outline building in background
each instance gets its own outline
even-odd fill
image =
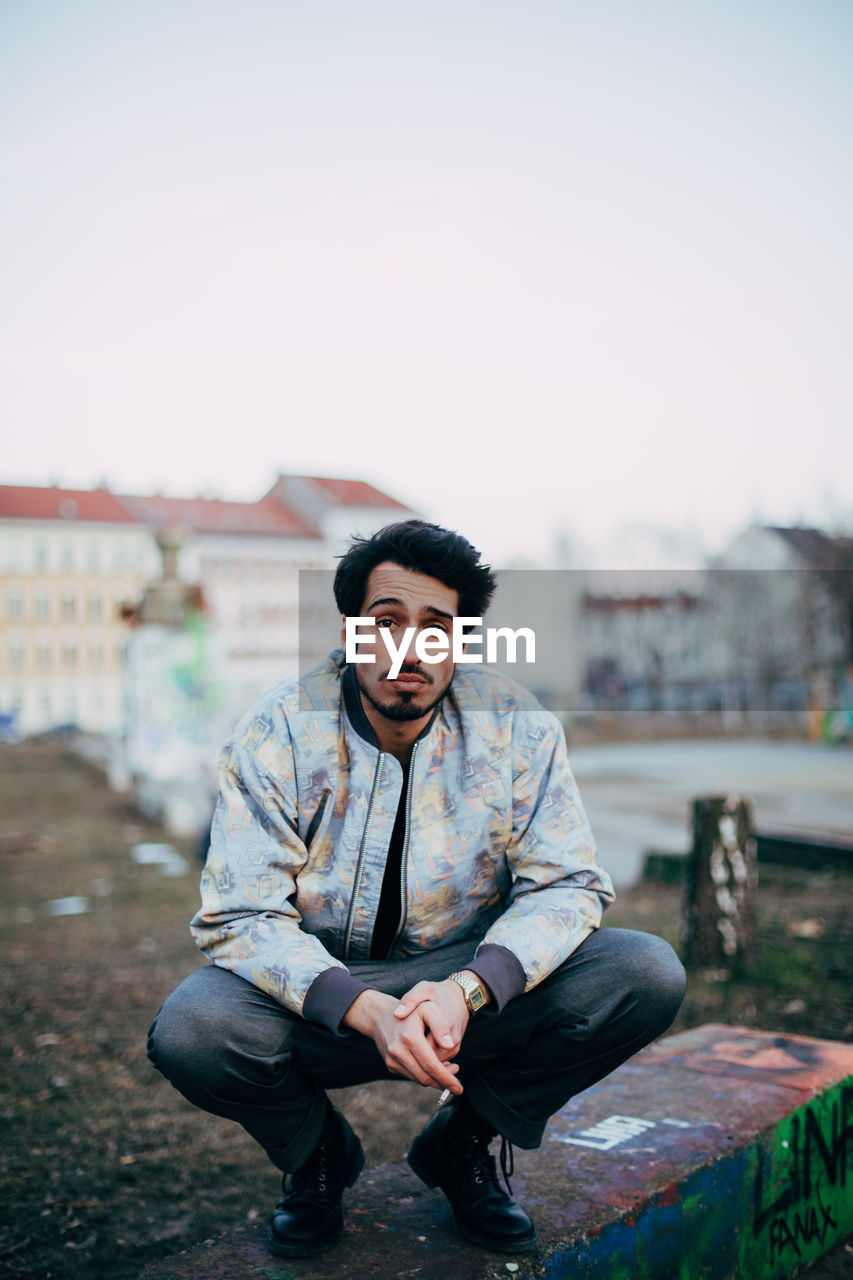
[[[128,628],[121,615],[136,604],[146,582],[159,573],[159,553],[149,530],[136,521],[109,491],[0,486],[0,711],[7,733],[33,734],[68,722],[95,732],[114,732],[121,726],[123,695],[123,647]]]
[[[701,712],[707,709],[707,671],[701,603],[704,589],[704,573],[695,570],[601,571],[588,573],[580,611],[585,672],[582,708],[635,713]]]
[[[713,625],[711,632],[713,675],[722,685],[725,716],[735,724],[757,711],[765,716],[807,710],[811,737],[837,737],[836,714],[849,665],[853,660],[853,563],[851,538],[829,536],[817,529],[751,525],[711,564],[707,575],[706,606]]]
[[[33,734],[71,723],[88,732],[127,736],[128,700],[144,708],[149,647],[132,643],[144,591],[162,576],[161,542],[167,534],[176,555],[176,580],[198,589],[186,653],[169,676],[201,690],[208,710],[217,702],[216,724],[229,726],[261,691],[295,672],[311,638],[323,654],[338,638],[329,574],[350,538],[416,513],[364,481],[281,475],[259,501],[242,503],[207,497],[181,498],[48,488],[0,486],[0,735]],[[839,734],[838,708],[853,688],[853,542],[814,530],[750,526],[704,571],[566,573],[570,588],[556,588],[548,571],[503,573],[491,620],[518,627],[530,623],[531,602],[545,602],[541,626],[555,642],[552,657],[540,644],[535,671],[518,667],[511,672],[563,715],[596,717],[597,713],[718,715],[727,726],[767,727],[776,719],[808,717],[813,736],[850,736],[850,711]],[[299,571],[304,573],[300,631]]]
[[[265,497],[256,503],[229,502],[210,498],[183,498],[119,495],[119,500],[131,516],[155,535],[169,529],[180,542],[176,570],[182,582],[199,586],[208,627],[216,638],[232,721],[260,692],[296,670],[298,637],[297,615],[299,570],[329,566],[328,551],[323,536],[281,504]]]
[[[589,575],[581,610],[582,646],[585,656],[584,694],[579,709],[588,713],[675,713],[719,716],[725,727],[763,729],[793,720],[808,721],[813,736],[828,736],[816,724],[829,712],[834,718],[853,656],[853,607],[851,539],[830,537],[815,529],[749,526],[703,571],[600,572]]]
[[[298,670],[298,577],[300,569],[332,569],[348,538],[355,532],[368,535],[385,523],[415,515],[392,497],[361,481],[281,476],[259,502],[242,503],[202,497],[184,498],[51,488],[0,486],[0,712],[9,733],[34,734],[68,723],[90,732],[123,733],[124,648],[138,617],[137,612],[145,587],[161,576],[162,559],[156,538],[167,527],[179,536],[178,572],[182,581],[196,586],[219,659],[227,719],[240,713],[257,693]]]
[[[345,551],[353,535],[366,537],[384,525],[394,521],[407,519],[417,514],[365,481],[316,477],[292,476],[281,474],[263,501],[276,503],[290,512],[322,542],[332,560]]]

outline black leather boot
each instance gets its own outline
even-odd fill
[[[342,1198],[344,1189],[354,1184],[364,1166],[364,1153],[359,1139],[342,1115],[330,1105],[318,1145],[301,1168],[285,1177],[283,1181],[284,1196],[272,1212],[267,1244],[274,1253],[287,1257],[308,1257],[326,1250],[339,1240],[343,1232]]]
[[[495,1162],[488,1145],[496,1132],[464,1101],[449,1104],[437,1112],[413,1143],[407,1157],[408,1163],[417,1176],[429,1187],[439,1186],[450,1203],[458,1229],[466,1239],[485,1248],[507,1253],[523,1252],[533,1248],[537,1241],[535,1226],[523,1208],[514,1202],[499,1183]]]

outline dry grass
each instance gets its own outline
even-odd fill
[[[197,874],[166,879],[153,867],[136,868],[128,856],[133,843],[166,838],[126,801],[109,793],[98,770],[58,747],[24,745],[0,749],[0,848],[4,891],[5,961],[0,973],[4,1012],[0,1049],[6,1063],[0,1100],[2,1183],[0,1274],[19,1277],[131,1280],[147,1262],[269,1211],[279,1180],[255,1144],[235,1126],[192,1109],[152,1070],[144,1054],[145,1031],[162,998],[200,961],[186,928],[197,901]],[[733,983],[695,974],[676,1029],[712,1019],[839,1038],[850,1038],[850,877],[811,876],[804,887],[789,871],[766,876],[761,892],[762,957],[753,973]],[[337,1099],[362,1135],[370,1163],[399,1158],[435,1102],[432,1094],[402,1083],[342,1091]],[[611,922],[662,933],[678,944],[679,889],[648,884],[623,896],[610,915]],[[51,916],[48,901],[75,894],[89,897],[91,910],[81,916]],[[818,921],[818,937],[791,937],[804,920]]]

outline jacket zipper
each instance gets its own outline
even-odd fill
[[[354,913],[362,879],[366,844],[370,825],[374,809],[378,788],[384,769],[384,753],[380,752],[378,757],[359,853],[345,933],[343,959],[348,960],[351,943],[351,938],[354,925]]]
[[[392,955],[404,929],[407,917],[407,865],[414,772],[414,763],[419,744],[415,741],[409,763],[408,783],[406,801],[404,833],[400,873],[401,911],[398,925],[388,956]]]

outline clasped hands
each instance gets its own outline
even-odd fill
[[[445,980],[438,982],[419,982],[400,999],[372,989],[362,992],[350,1007],[343,1020],[347,1026],[373,1039],[389,1071],[425,1086],[460,1094],[464,1091],[457,1077],[459,1067],[453,1060],[458,1052],[470,1017],[463,990],[455,981]]]

